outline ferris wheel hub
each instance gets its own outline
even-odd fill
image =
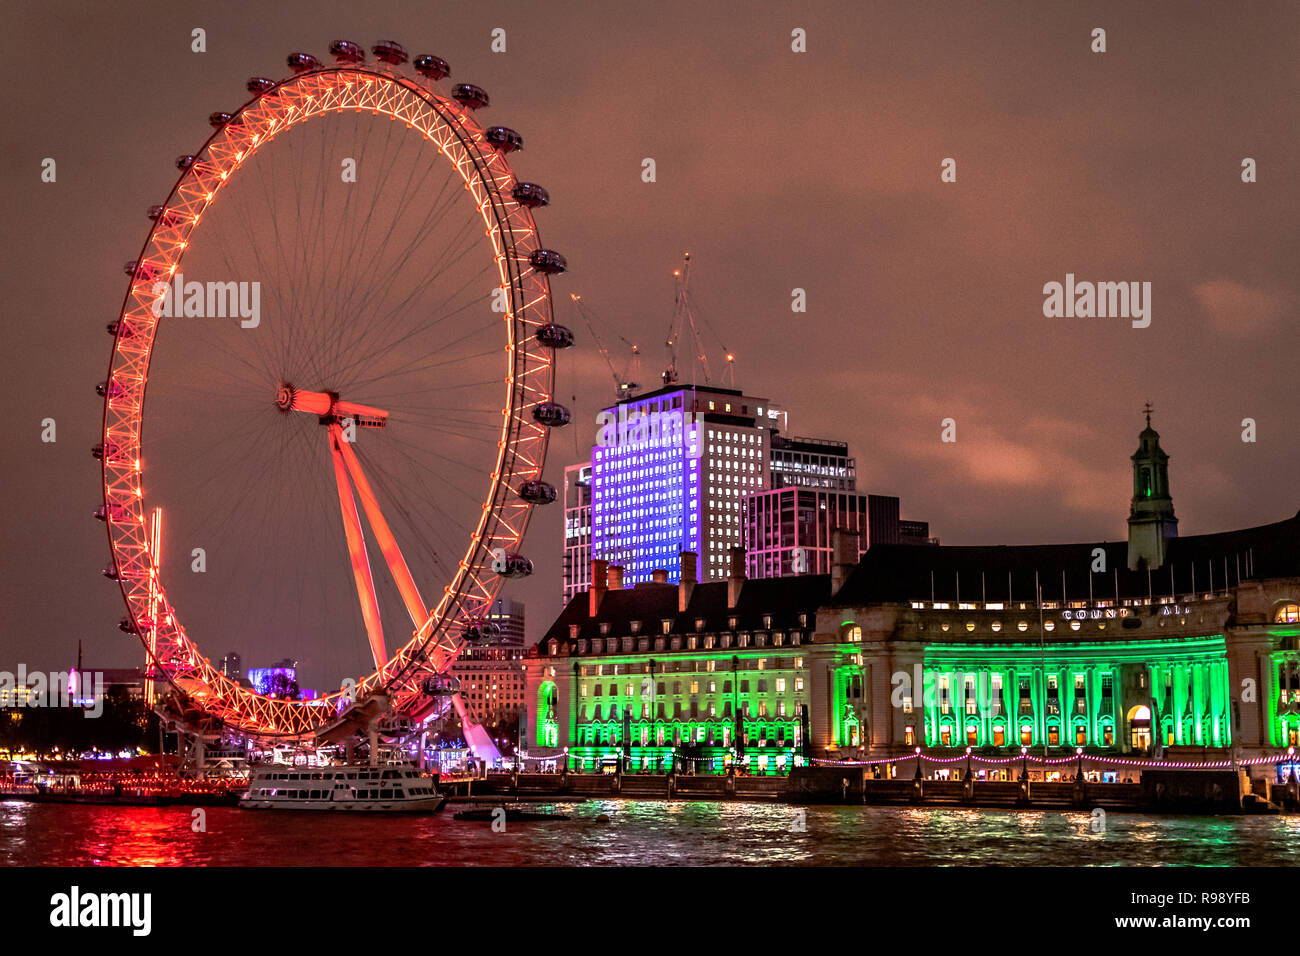
[[[335,391],[310,391],[296,388],[290,383],[280,383],[277,387],[275,405],[283,411],[299,411],[318,416],[321,424],[330,425],[350,420],[360,427],[384,428],[389,413],[385,410],[348,401],[342,401]]]

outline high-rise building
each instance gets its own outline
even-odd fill
[[[563,497],[564,517],[563,604],[567,604],[575,594],[590,588],[591,548],[591,497],[592,467],[590,462],[566,466]]]
[[[741,504],[745,495],[768,487],[770,438],[775,424],[783,419],[766,398],[748,396],[738,390],[702,385],[675,384],[618,403],[602,412],[600,436],[592,454],[591,516],[591,557],[622,568],[627,586],[651,580],[654,570],[665,570],[671,580],[677,576],[681,551],[698,552],[702,581],[727,578],[729,549],[743,542]]]

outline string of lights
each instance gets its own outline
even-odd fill
[[[1057,758],[1047,758],[1026,754],[1002,758],[994,758],[968,754],[945,758],[934,757],[921,753],[897,757],[868,760],[835,760],[824,758],[810,758],[810,762],[817,765],[840,766],[880,766],[914,760],[935,764],[952,764],[967,761],[992,765],[1006,765],[1022,761],[1041,766],[1053,766],[1074,763],[1081,761],[1130,767],[1160,769],[1227,769],[1289,762],[1295,760],[1295,747],[1286,752],[1275,756],[1263,756],[1233,760],[1199,761],[1178,761],[1128,758],[1086,754],[1078,754]]]

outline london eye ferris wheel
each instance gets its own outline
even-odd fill
[[[290,55],[285,79],[251,78],[243,106],[210,116],[214,132],[197,152],[178,158],[179,177],[163,203],[148,210],[152,224],[138,258],[127,264],[130,285],[116,322],[104,397],[102,442],[103,508],[113,560],[105,573],[119,583],[128,611],[120,626],[144,641],[152,673],[209,722],[261,739],[319,739],[364,707],[417,716],[433,707],[445,685],[440,680],[462,647],[486,633],[485,616],[505,579],[532,573],[521,546],[532,509],[557,497],[542,476],[549,429],[567,424],[570,412],[552,400],[555,352],[573,344],[572,334],[552,319],[550,278],[566,269],[565,257],[541,244],[533,213],[550,202],[544,187],[517,179],[507,159],[523,142],[510,127],[479,125],[489,94],[467,82],[441,90],[451,70],[439,56],[409,56],[391,40],[372,47],[373,64],[359,44],[336,40],[329,66],[305,52]],[[300,700],[260,692],[223,673],[205,654],[251,645],[261,653],[305,660],[334,690]]]

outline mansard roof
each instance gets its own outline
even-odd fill
[[[862,606],[874,603],[903,603],[913,601],[1033,601],[1036,580],[1041,584],[1044,600],[1085,600],[1091,594],[1097,598],[1134,598],[1203,591],[1248,579],[1300,576],[1300,512],[1289,519],[1248,529],[1168,539],[1166,564],[1151,570],[1130,571],[1127,567],[1128,541],[1016,546],[948,546],[872,545],[833,600],[832,606]],[[1104,552],[1105,572],[1092,572],[1098,547]]]
[[[589,592],[579,593],[571,600],[543,638],[569,640],[571,626],[577,625],[579,638],[600,637],[600,624],[609,624],[609,636],[625,636],[631,633],[631,622],[640,621],[642,634],[662,634],[661,621],[671,620],[670,634],[697,633],[704,631],[786,629],[814,626],[816,610],[831,597],[830,575],[803,575],[778,578],[749,579],[744,582],[736,607],[728,608],[728,582],[724,580],[695,584],[686,611],[679,611],[679,589],[677,584],[644,583],[631,588],[607,591],[595,617],[589,616]],[[800,614],[806,615],[804,625],[800,621]]]

